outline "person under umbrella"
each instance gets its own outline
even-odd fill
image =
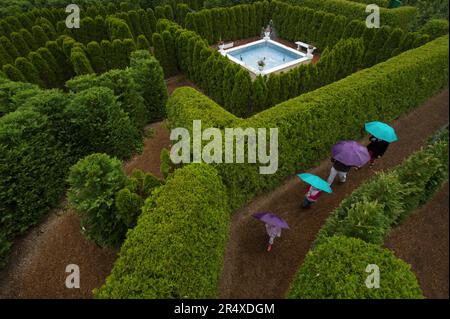
[[[374,121],[376,122],[370,122],[365,124],[365,130],[371,134],[369,138],[370,142],[367,147],[369,153],[371,157],[369,163],[370,167],[373,167],[375,163],[375,160],[381,158],[385,153],[391,143],[397,140],[397,137],[394,129],[390,126],[382,122]]]
[[[332,156],[331,160],[333,163],[329,176],[327,180],[328,184],[332,185],[336,176],[339,176],[340,182],[345,183],[347,178],[347,174],[353,166],[354,167],[359,168],[367,163],[370,159],[370,155],[368,152],[367,148],[354,141],[347,140],[349,141],[341,141],[334,145],[332,149]]]
[[[312,204],[316,202],[321,195],[323,191],[329,193],[333,192],[329,184],[321,178],[313,174],[308,173],[296,174],[300,179],[309,184],[307,191],[302,204],[302,208],[310,208]]]
[[[283,228],[290,229],[288,225],[283,219],[276,215],[271,213],[265,212],[260,213],[256,213],[252,215],[255,218],[260,220],[265,223],[266,231],[269,237],[269,241],[267,251],[271,251],[274,241],[276,237],[281,237],[281,232]]]

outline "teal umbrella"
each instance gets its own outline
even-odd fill
[[[390,143],[398,140],[397,136],[395,132],[394,128],[385,123],[377,121],[373,121],[375,122],[370,122],[365,124],[365,128],[367,132],[368,132],[377,138],[385,141]]]
[[[300,179],[318,189],[328,193],[332,193],[332,190],[329,184],[324,180],[318,176],[308,173],[304,173],[300,174],[296,174]]]

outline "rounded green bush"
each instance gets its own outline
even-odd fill
[[[122,219],[118,217],[115,211],[114,199],[116,194],[126,183],[126,176],[122,169],[122,164],[120,160],[112,158],[105,154],[92,154],[82,159],[71,168],[68,180],[70,186],[68,197],[70,205],[75,211],[81,215],[81,223],[83,231],[87,238],[103,246],[115,246],[121,243],[126,233],[127,229]]]
[[[192,164],[176,170],[165,185],[155,190],[146,201],[136,227],[127,233],[127,238],[121,248],[120,257],[116,262],[111,274],[106,280],[106,284],[93,293],[98,298],[215,298],[222,269],[224,251],[227,239],[230,216],[225,189],[217,172],[212,166],[204,164]]]
[[[423,299],[422,293],[415,276],[411,271],[409,265],[394,256],[392,252],[377,245],[367,243],[358,239],[341,236],[335,236],[328,239],[309,252],[303,264],[296,275],[288,294],[288,298],[295,299],[375,299]],[[379,288],[367,288],[366,281],[373,282],[369,275],[374,274],[373,270],[366,271],[368,265],[374,265],[378,266],[380,274]]]

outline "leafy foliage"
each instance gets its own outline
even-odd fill
[[[220,179],[213,167],[203,164],[193,164],[176,170],[173,176],[147,200],[136,227],[128,233],[112,272],[102,287],[94,292],[97,298],[211,298],[216,296],[218,283],[222,269],[223,255],[228,233],[229,218],[229,210],[224,189]]]
[[[71,168],[68,180],[70,186],[68,197],[70,205],[75,211],[81,215],[81,224],[85,236],[100,245],[105,246],[118,246],[122,241],[126,232],[126,228],[124,224],[115,213],[114,199],[116,192],[120,190],[125,184],[126,178],[125,174],[122,170],[122,164],[118,159],[111,158],[104,154],[92,154],[81,160]]]
[[[308,253],[303,264],[297,273],[288,294],[288,298],[295,299],[416,299],[424,298],[415,276],[412,272],[409,265],[399,259],[391,252],[376,245],[367,243],[358,239],[341,236],[336,236],[328,239]],[[368,289],[365,282],[370,273],[366,272],[366,267],[371,264],[376,264],[381,271],[380,282],[380,287],[376,289]]]

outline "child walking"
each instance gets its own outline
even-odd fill
[[[269,236],[269,241],[267,251],[270,252],[272,248],[272,246],[276,237],[281,237],[281,227],[276,226],[272,225],[266,223],[265,225],[267,233]]]
[[[307,192],[305,196],[302,204],[302,208],[306,209],[311,207],[318,199],[322,194],[322,191],[318,189],[311,185],[310,184],[307,188]]]

